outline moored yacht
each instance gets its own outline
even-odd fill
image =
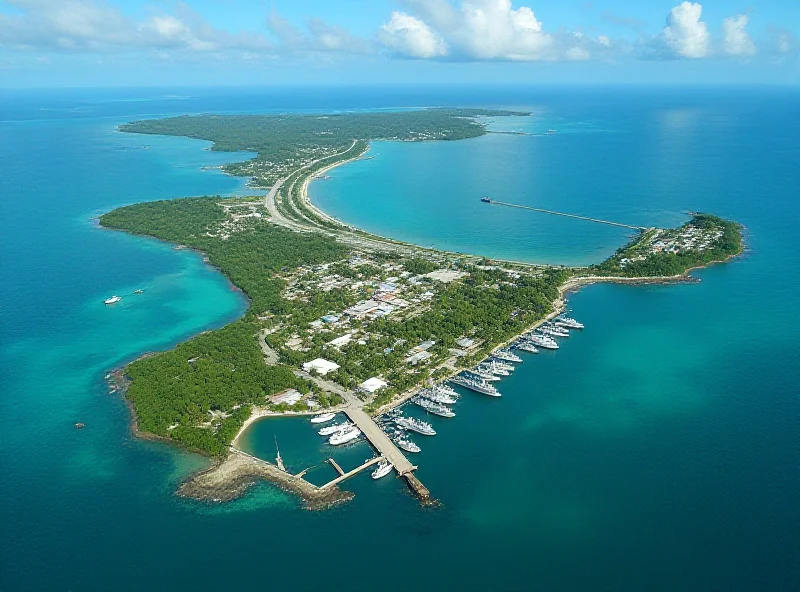
[[[489,373],[495,376],[505,377],[510,375],[510,372],[508,370],[497,365],[492,362],[488,362],[480,365],[478,367],[481,371]]]
[[[459,395],[455,390],[448,386],[444,384],[437,384],[432,386],[430,390],[435,393],[443,394],[458,399]]]
[[[491,396],[497,397],[502,396],[493,385],[481,380],[476,380],[460,375],[451,378],[453,383],[474,391]]]
[[[407,452],[413,453],[417,453],[421,451],[420,447],[415,443],[403,435],[395,437],[394,442],[398,447]]]
[[[400,416],[395,419],[395,422],[400,426],[406,429],[425,435],[435,435],[436,433],[432,426],[428,423],[414,418]]]
[[[528,337],[530,342],[539,347],[547,349],[559,349],[559,347],[555,340],[545,335],[533,334]]]
[[[328,436],[341,431],[348,429],[354,425],[348,422],[343,422],[345,423],[336,424],[329,426],[324,427],[319,430],[318,433],[323,436]]]
[[[494,351],[492,355],[496,358],[503,361],[508,362],[521,363],[522,359],[518,356],[512,352],[506,349],[499,349]]]
[[[500,378],[487,371],[480,368],[481,367],[477,367],[466,371],[484,381],[499,381]]]
[[[530,343],[526,341],[520,341],[515,344],[515,348],[529,353],[535,354],[540,351]]]
[[[353,440],[357,438],[361,435],[361,431],[357,428],[353,426],[354,427],[338,432],[334,434],[330,437],[329,442],[332,445],[340,445],[348,442]]]
[[[393,468],[392,464],[385,460],[381,460],[378,464],[377,468],[372,472],[372,479],[379,479],[390,473]]]
[[[425,389],[423,388],[417,393],[418,395],[436,403],[443,404],[454,404],[457,400],[457,398],[447,394],[443,393],[437,392],[431,389]]]
[[[583,329],[585,325],[572,318],[568,317],[561,317],[557,319],[556,324],[572,329]]]
[[[315,416],[310,419],[311,423],[325,423],[331,420],[335,417],[336,413],[332,413],[328,412],[330,413],[325,413]]]
[[[455,416],[455,413],[447,407],[433,402],[421,396],[416,396],[411,399],[412,402],[429,412],[442,417],[450,418]]]

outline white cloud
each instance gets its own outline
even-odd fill
[[[750,56],[755,54],[757,50],[755,44],[746,31],[746,26],[749,18],[745,15],[738,15],[724,19],[723,24],[723,51],[728,54],[734,56]]]
[[[692,3],[685,1],[671,10],[667,18],[667,25],[662,33],[663,42],[672,53],[674,57],[680,57],[694,59],[707,57],[711,48],[711,37],[705,23],[701,21],[702,6],[698,3]]]
[[[382,26],[378,34],[379,41],[392,50],[402,55],[415,58],[429,58],[447,55],[447,46],[440,36],[421,20],[402,12],[394,11],[389,21]]]

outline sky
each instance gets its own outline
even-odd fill
[[[473,84],[710,84],[800,84],[800,0],[706,0],[699,2],[668,0],[63,0],[0,0],[0,88],[165,86],[460,83]]]

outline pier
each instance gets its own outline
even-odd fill
[[[560,216],[571,218],[619,227],[642,231],[646,230],[649,228],[600,219],[574,214],[550,210],[523,205],[488,199],[484,202],[493,205],[498,205],[511,207]]]
[[[329,459],[329,461],[339,473],[340,476],[325,484],[320,487],[321,491],[337,485],[341,482],[352,477],[371,466],[384,459],[382,456],[378,456],[367,461],[361,465],[350,471],[344,472],[340,466],[332,459]]]

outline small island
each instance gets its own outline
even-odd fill
[[[199,335],[170,350],[140,358],[115,374],[135,417],[135,429],[143,436],[163,438],[215,458],[219,463],[181,485],[181,494],[202,499],[229,499],[240,494],[255,478],[264,478],[300,495],[310,507],[324,507],[351,497],[336,487],[318,488],[270,463],[249,457],[235,446],[237,438],[254,419],[274,415],[310,415],[323,410],[343,410],[368,426],[370,419],[410,399],[423,385],[449,379],[562,311],[564,292],[584,284],[603,281],[654,282],[686,280],[691,269],[727,260],[743,251],[741,225],[707,214],[696,214],[679,229],[644,228],[631,242],[601,264],[580,268],[503,262],[424,248],[369,234],[328,216],[309,202],[306,185],[332,167],[365,155],[371,140],[418,141],[460,140],[485,134],[484,116],[522,116],[526,113],[469,109],[430,109],[410,112],[331,115],[215,116],[182,117],[133,123],[120,127],[127,132],[188,136],[213,141],[215,150],[257,152],[255,159],[224,166],[227,173],[250,177],[254,186],[269,188],[266,197],[240,199],[212,196],[142,203],[117,209],[100,217],[102,227],[146,235],[200,251],[250,299],[246,315],[226,327]],[[428,491],[413,477],[411,465],[401,473],[424,500]]]

